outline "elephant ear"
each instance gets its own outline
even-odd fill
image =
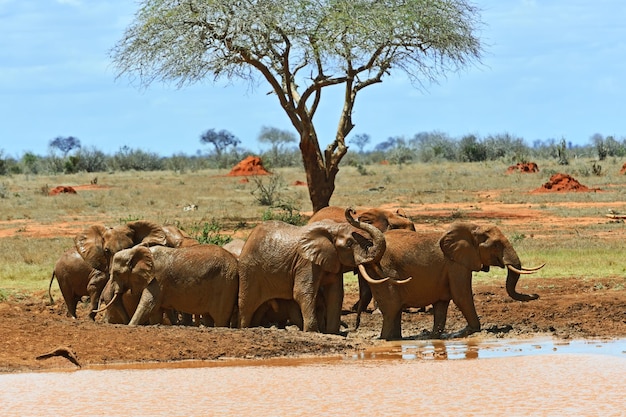
[[[166,242],[166,246],[171,247],[177,248],[183,246],[186,240],[191,238],[191,237],[175,226],[171,225],[167,225],[162,227],[162,229],[165,234]]]
[[[333,221],[325,220],[312,223],[308,226],[304,226],[304,231],[298,242],[298,252],[301,256],[314,264],[321,266],[326,271],[336,273],[340,271],[341,265],[337,252],[334,245],[334,238],[331,232],[332,226],[339,224]]]
[[[126,226],[133,231],[133,242],[135,245],[140,244],[147,246],[152,246],[157,245],[168,246],[166,233],[161,226],[152,222],[144,221],[135,221],[133,222],[129,222]]]
[[[131,288],[137,288],[141,291],[151,282],[154,277],[154,259],[151,251],[147,246],[139,245],[130,249],[131,255],[128,260],[128,267],[132,273],[131,275],[135,278],[131,284]]]
[[[89,265],[93,268],[102,271],[106,271],[108,267],[108,263],[105,254],[103,246],[103,235],[107,229],[101,225],[93,225],[79,233],[74,238],[74,242],[76,250]]]
[[[404,218],[409,219],[409,217],[404,209],[400,208],[398,208],[395,213],[399,216]]]
[[[452,226],[442,237],[439,242],[442,251],[447,258],[463,265],[470,270],[475,271],[480,271],[482,267],[478,245],[473,232],[476,226],[465,223],[459,223]]]
[[[387,219],[383,214],[379,212],[365,211],[358,216],[357,220],[361,222],[373,225],[381,231],[386,231],[390,229],[390,225]]]

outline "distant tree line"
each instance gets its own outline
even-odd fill
[[[210,129],[200,134],[200,142],[211,147],[204,153],[198,152],[194,155],[178,154],[163,156],[155,152],[124,146],[110,156],[94,147],[88,148],[81,146],[80,140],[72,136],[55,138],[49,142],[49,154],[44,156],[27,152],[19,159],[8,156],[0,149],[0,175],[31,174],[55,174],[85,172],[146,171],[170,170],[180,172],[216,168],[229,168],[247,156],[252,155],[260,156],[267,168],[295,166],[303,166],[301,152],[293,143],[298,142],[294,133],[271,127],[263,127],[257,139],[259,143],[269,145],[269,149],[260,153],[241,147],[241,141],[231,133],[225,130]],[[506,133],[481,137],[471,134],[458,138],[451,137],[444,132],[419,132],[410,138],[402,136],[390,137],[374,145],[372,149],[367,149],[372,142],[370,135],[363,133],[354,135],[347,140],[350,148],[341,165],[358,166],[386,162],[393,164],[427,163],[441,161],[464,162],[476,162],[501,160],[507,163],[527,162],[535,159],[540,160],[553,159],[566,166],[572,158],[589,158],[601,161],[609,157],[620,158],[626,157],[626,139],[594,134],[586,145],[573,145],[564,138],[558,139],[535,140],[530,147],[522,138]]]

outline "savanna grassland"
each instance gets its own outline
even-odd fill
[[[55,304],[49,304],[47,290],[54,263],[65,250],[73,245],[72,237],[84,227],[93,224],[113,225],[139,219],[176,225],[194,237],[223,241],[233,236],[245,238],[254,225],[266,218],[306,218],[311,214],[307,188],[297,183],[307,181],[303,169],[279,168],[270,177],[227,177],[228,170],[99,173],[95,174],[8,176],[0,177],[0,322],[0,370],[9,371],[71,365],[58,358],[44,363],[33,358],[58,346],[70,346],[84,365],[144,361],[163,361],[187,359],[250,358],[301,355],[343,354],[379,344],[380,314],[366,314],[358,331],[354,331],[354,314],[347,311],[358,295],[354,276],[346,276],[345,336],[313,335],[289,329],[219,329],[164,326],[133,328],[88,321],[86,305],[80,305],[78,321],[68,318],[56,283],[51,286]],[[505,174],[507,167],[504,162],[345,166],[340,170],[331,204],[341,206],[403,208],[420,231],[443,230],[455,220],[497,224],[509,238],[526,266],[547,265],[535,275],[521,277],[518,290],[541,295],[541,299],[523,304],[507,298],[504,289],[505,272],[497,268],[474,276],[475,301],[485,331],[470,337],[532,337],[538,335],[562,338],[609,338],[626,336],[626,265],[625,224],[620,214],[626,215],[626,177],[618,173],[624,161],[615,159],[602,161],[601,175],[594,175],[592,160],[575,160],[565,167],[550,161],[537,161],[540,172]],[[556,172],[567,173],[592,190],[584,192],[535,192]],[[403,314],[403,336],[420,339],[433,323],[428,311]],[[447,327],[450,331],[464,327],[464,319],[451,304]],[[48,196],[48,190],[59,185],[73,186],[78,193]],[[269,192],[278,209],[258,203]]]

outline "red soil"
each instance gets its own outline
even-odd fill
[[[536,163],[532,162],[527,162],[529,163],[519,163],[515,165],[510,166],[505,173],[510,174],[514,172],[531,173],[539,172],[539,169]]]
[[[260,157],[252,156],[248,156],[231,169],[228,176],[241,176],[264,175],[270,175],[271,173],[264,168]]]
[[[591,189],[586,186],[581,184],[574,178],[567,174],[558,173],[551,176],[549,181],[541,186],[541,187],[531,192],[534,192],[580,192],[597,191],[597,189]]]
[[[76,190],[73,187],[69,186],[57,186],[49,191],[48,195],[53,196],[60,194],[77,194]]]

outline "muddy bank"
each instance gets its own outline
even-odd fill
[[[82,365],[114,363],[193,360],[216,360],[228,358],[255,359],[281,357],[348,355],[385,343],[378,339],[382,321],[381,315],[370,313],[364,314],[359,330],[354,331],[355,314],[346,310],[356,301],[356,291],[347,291],[344,303],[345,336],[324,335],[300,332],[294,328],[282,329],[271,328],[237,329],[199,328],[172,326],[155,326],[131,327],[90,322],[87,318],[86,304],[79,306],[79,320],[73,320],[65,316],[65,305],[61,300],[50,306],[46,295],[43,291],[32,296],[0,302],[0,372],[15,372],[63,367],[74,368],[74,364],[61,356],[41,361],[34,358],[62,346],[71,349]],[[525,303],[514,301],[507,297],[503,285],[474,285],[475,301],[484,331],[470,338],[501,338],[520,339],[541,336],[564,340],[626,337],[626,277],[583,280],[578,278],[542,279],[527,280],[524,292],[540,294],[541,299]],[[403,335],[405,339],[424,340],[432,326],[432,316],[429,311],[423,312],[412,311],[403,314]],[[465,327],[465,321],[455,306],[451,303],[446,330],[451,332]]]

